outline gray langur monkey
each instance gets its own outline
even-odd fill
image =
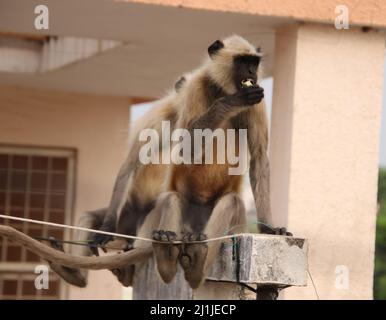
[[[137,121],[130,135],[128,154],[117,175],[109,207],[86,212],[80,218],[76,226],[87,228],[120,233],[127,235],[136,235],[145,218],[154,206],[157,197],[161,191],[165,180],[166,166],[162,165],[144,165],[140,163],[138,156],[139,150],[144,143],[139,141],[139,134],[142,129],[155,129],[160,133],[162,121],[169,121],[172,128],[176,121],[178,107],[180,103],[180,94],[190,74],[185,74],[175,84],[174,89],[163,98],[154,103],[154,107]],[[90,242],[91,246],[74,245],[71,249],[73,255],[85,256],[98,255],[98,251],[96,246],[105,244],[112,240],[111,236],[90,233],[76,230],[74,236],[74,241],[83,242]],[[51,268],[67,282],[79,287],[86,287],[88,270],[70,268],[53,263],[50,263]],[[134,270],[134,264],[123,268],[111,270],[123,286],[131,286]],[[125,239],[122,250],[131,250],[133,241]],[[59,242],[52,238],[50,245],[59,250],[64,251]]]

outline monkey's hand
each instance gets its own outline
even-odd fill
[[[259,228],[260,233],[265,234],[280,235],[289,236],[293,236],[293,234],[292,233],[287,231],[285,227],[279,228],[272,228],[265,225],[260,225]]]
[[[223,98],[225,103],[230,106],[235,106],[233,107],[242,106],[251,106],[261,102],[261,101],[264,97],[264,89],[261,87],[257,86],[253,86],[253,87],[242,88],[237,92],[235,94],[229,95]]]
[[[216,100],[212,106],[205,113],[189,124],[188,129],[203,129],[208,128],[213,130],[219,127],[223,121],[227,120],[231,117],[236,115],[240,112],[244,111],[246,107],[252,106],[260,102],[264,97],[264,89],[258,86],[254,86],[252,87],[243,88],[234,94],[222,97]]]
[[[90,246],[90,250],[92,251],[94,255],[99,256],[98,247],[99,246],[103,246],[107,244],[109,242],[113,240],[113,236],[99,233],[95,233],[92,237],[92,243],[91,241],[92,246]],[[99,229],[100,231],[111,232],[116,232],[116,225],[115,220],[111,219],[109,219],[104,221],[102,225]]]

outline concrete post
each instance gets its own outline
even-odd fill
[[[290,237],[269,235],[244,234],[233,241],[224,241],[218,256],[205,283],[196,290],[192,290],[185,280],[183,271],[180,267],[176,276],[170,284],[163,283],[155,271],[155,264],[153,259],[140,268],[136,268],[133,286],[133,300],[158,299],[197,299],[201,300],[212,299],[224,299],[235,300],[256,299],[256,294],[249,290],[245,285],[261,291],[258,299],[267,299],[265,292],[270,293],[291,286],[300,286],[304,287],[307,283],[307,263],[308,243],[306,239]]]
[[[295,236],[308,238],[310,243],[309,266],[321,299],[371,299],[373,288],[373,272],[379,137],[381,111],[385,36],[375,31],[363,32],[359,29],[337,30],[330,25],[303,24],[296,26],[278,29],[276,36],[273,106],[271,134],[272,202],[276,225],[286,225]],[[307,289],[290,288],[284,293],[285,298],[298,298],[315,299],[310,280]]]

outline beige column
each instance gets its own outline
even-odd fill
[[[295,235],[308,238],[310,247],[309,258],[309,269],[313,277],[321,299],[372,299],[373,285],[374,249],[379,142],[385,39],[384,34],[373,31],[365,33],[357,29],[335,30],[333,26],[305,24],[296,26],[277,29],[271,136],[272,198],[274,218],[277,225],[286,224]],[[283,296],[287,299],[314,299],[315,295],[310,280],[307,288],[288,288]]]

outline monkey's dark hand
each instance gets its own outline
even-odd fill
[[[259,229],[260,233],[265,234],[280,235],[289,236],[293,236],[293,235],[290,231],[289,233],[285,227],[272,228],[262,224],[262,225],[259,226]]]
[[[252,86],[254,87],[243,88],[234,94],[224,97],[224,102],[229,105],[232,106],[251,106],[256,104],[260,102],[264,97],[264,90],[262,87],[256,86]]]
[[[109,242],[113,240],[113,236],[99,233],[95,233],[92,237],[92,240],[90,248],[94,255],[99,256],[98,247],[99,246],[103,246],[107,244]],[[116,223],[112,220],[105,220],[99,230],[101,231],[112,232],[116,232]]]

